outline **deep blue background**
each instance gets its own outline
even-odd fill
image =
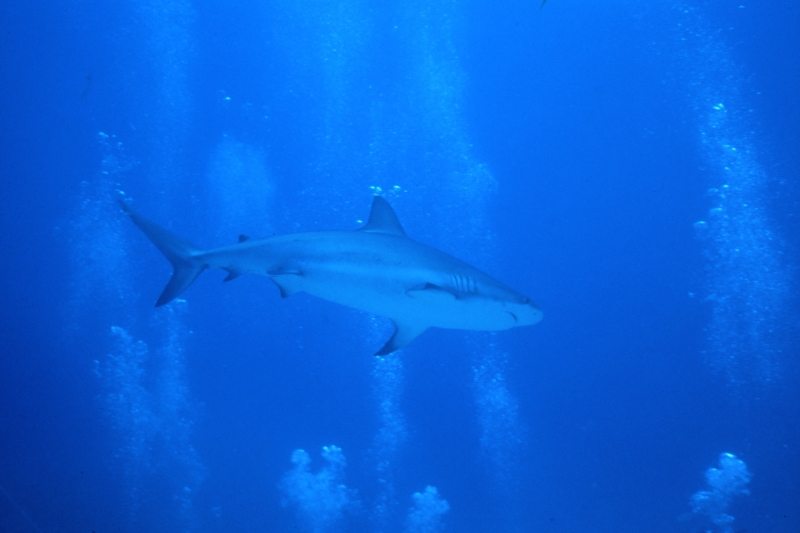
[[[709,525],[688,515],[690,495],[704,487],[703,473],[723,451],[737,454],[754,474],[749,495],[735,500],[736,531],[800,531],[800,412],[796,286],[800,145],[800,8],[785,2],[699,2],[676,7],[662,2],[539,2],[151,2],[5,2],[0,9],[0,233],[5,267],[0,285],[0,531],[300,531],[293,510],[281,506],[280,484],[294,449],[305,448],[319,468],[321,446],[337,444],[348,459],[346,483],[361,501],[341,530],[401,531],[411,494],[433,484],[449,503],[446,531],[696,531]],[[358,226],[368,213],[373,185],[388,189],[401,188],[388,196],[409,235],[467,260],[525,293],[545,310],[542,324],[495,335],[429,330],[403,352],[397,409],[406,434],[393,455],[374,439],[383,421],[373,353],[391,331],[388,323],[302,294],[282,301],[268,279],[248,275],[223,286],[220,272],[205,273],[185,295],[186,304],[171,312],[151,308],[170,272],[168,264],[114,205],[122,190],[142,212],[205,247],[229,244],[240,232],[253,236]],[[713,201],[705,191],[723,183],[725,161],[701,140],[717,97],[730,111],[723,135],[743,143],[758,168],[747,201],[760,207],[774,240],[747,251],[755,262],[780,266],[767,277],[786,294],[767,319],[777,332],[742,351],[715,346],[713,286],[737,275],[713,262],[726,237],[699,238],[692,224],[707,217]],[[94,371],[117,351],[110,327],[121,327],[151,348],[143,388],[161,391],[139,464],[120,451],[137,431],[108,401],[125,378],[105,382]],[[498,408],[514,422],[493,438],[520,437],[507,461],[482,445],[481,390],[473,376],[485,353],[495,353],[513,401]],[[383,523],[373,515],[380,492],[376,460],[387,453],[395,499]],[[768,307],[756,290],[742,313]],[[769,376],[746,370],[767,361]]]

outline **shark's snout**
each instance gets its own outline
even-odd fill
[[[533,321],[530,323],[533,324],[537,323],[542,320],[543,316],[543,313],[541,309],[534,305],[531,305],[533,312]]]
[[[517,321],[517,325],[530,325],[538,323],[542,319],[543,315],[542,310],[527,298],[525,298],[525,304],[516,309]]]

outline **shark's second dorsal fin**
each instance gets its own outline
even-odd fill
[[[386,200],[379,196],[375,196],[373,202],[368,222],[359,231],[382,233],[404,236],[406,235],[395,213],[392,208]]]

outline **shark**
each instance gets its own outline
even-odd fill
[[[539,323],[543,315],[541,309],[527,297],[467,263],[437,249],[407,237],[394,210],[382,196],[374,196],[368,221],[360,229],[345,231],[325,231],[289,234],[256,239],[240,235],[237,243],[209,250],[203,250],[133,210],[127,203],[120,201],[121,208],[172,264],[173,274],[155,304],[161,307],[180,296],[206,268],[221,268],[229,273],[223,281],[230,281],[246,273],[265,275],[273,281],[284,298],[300,292],[391,319],[395,332],[375,355],[386,355],[403,348],[430,327],[482,331],[497,331]]]

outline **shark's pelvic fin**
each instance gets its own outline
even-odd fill
[[[120,201],[121,208],[166,257],[172,264],[174,271],[172,276],[156,303],[157,307],[168,303],[177,297],[190,286],[208,265],[193,257],[203,251],[175,234],[135,212],[124,202]]]
[[[238,240],[239,243],[246,242],[244,241],[250,240],[250,237],[242,234],[243,235],[239,235]]]
[[[368,222],[358,231],[363,231],[380,233],[384,233],[402,236],[406,235],[395,213],[392,208],[386,200],[379,196],[375,196],[373,202]]]
[[[384,356],[403,348],[407,345],[428,328],[428,326],[420,324],[400,322],[396,320],[392,320],[396,330],[387,343],[374,355],[379,356]]]
[[[269,276],[278,287],[282,298],[286,298],[298,292],[302,292],[301,282],[302,284],[302,272],[298,270],[280,269],[279,270],[267,272]]]

